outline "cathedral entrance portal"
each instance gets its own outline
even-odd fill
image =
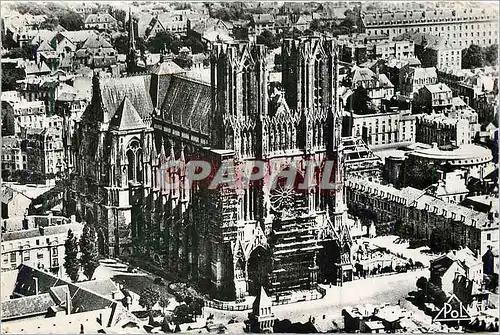
[[[257,248],[253,250],[248,261],[248,291],[249,295],[257,295],[259,290],[261,286],[268,287],[268,275],[272,270],[272,265],[270,252],[266,249],[259,245]]]
[[[335,265],[340,257],[339,248],[338,243],[334,240],[326,240],[321,243],[323,247],[319,252],[318,258],[319,274],[318,283],[330,283],[335,284],[337,280],[337,273]]]

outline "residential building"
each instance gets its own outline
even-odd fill
[[[47,17],[46,15],[32,15],[28,13],[22,14],[16,13],[12,15],[7,15],[2,17],[3,21],[3,25],[4,31],[6,35],[11,37],[14,42],[18,43],[20,47],[30,43],[32,38],[36,35],[37,31],[37,27],[42,23],[46,21]]]
[[[117,60],[117,52],[111,44],[103,37],[96,35],[97,36],[92,36],[85,40],[83,44],[75,53],[75,62],[82,65],[88,66],[92,68],[107,68],[111,66],[116,64]]]
[[[2,100],[2,115],[3,113],[7,132],[6,135],[9,134],[20,136],[23,129],[36,128],[42,128],[44,123],[46,112],[44,101],[23,101],[11,103]]]
[[[83,224],[74,222],[53,226],[41,226],[37,228],[2,233],[2,271],[12,270],[17,268],[22,264],[39,269],[45,269],[57,274],[62,274],[64,271],[63,267],[64,261],[65,249],[64,245],[67,237],[68,231],[71,230],[78,238],[81,234],[83,230]]]
[[[146,333],[143,323],[124,307],[124,303],[118,299],[124,296],[119,293],[119,289],[109,280],[98,280],[82,283],[74,283],[46,272],[27,265],[21,265],[18,270],[2,274],[2,292],[6,289],[10,294],[10,299],[6,298],[2,299],[2,329],[14,333],[32,333],[39,332],[56,334],[75,333]],[[3,281],[7,279],[7,284]]]
[[[253,14],[250,20],[249,33],[253,35],[257,36],[261,34],[266,30],[273,32],[275,31],[275,20],[272,14]]]
[[[351,136],[360,137],[364,142],[370,146],[402,142],[414,142],[415,138],[415,117],[408,111],[403,111],[396,110],[392,111],[370,114],[359,114],[344,112],[344,136]]]
[[[463,170],[456,170],[449,172],[443,173],[442,171],[438,171],[438,175],[439,174],[437,183],[432,185],[425,189],[428,193],[438,198],[448,202],[459,203],[466,198],[469,193],[467,186],[467,172]]]
[[[189,20],[188,25],[187,35],[203,43],[207,50],[211,49],[212,45],[218,41],[224,41],[229,42],[233,40],[232,33],[229,24],[221,20],[207,19],[209,20]]]
[[[85,29],[94,29],[100,31],[113,31],[117,29],[117,20],[112,16],[108,13],[97,13],[95,14],[91,14],[87,15],[84,23],[85,25]]]
[[[383,99],[387,100],[391,99],[394,95],[394,86],[389,80],[385,74],[380,74],[378,67],[377,67],[375,72],[367,68],[361,68],[355,65],[352,69],[352,82],[351,89],[353,90],[360,86],[366,89],[368,96],[371,100],[372,103],[376,106],[380,106]]]
[[[444,112],[445,113],[451,111],[453,105],[452,100],[453,95],[451,89],[447,85],[442,83],[426,85],[420,88],[414,98],[414,103],[413,105],[415,109],[424,112],[429,113],[433,112],[440,113]]]
[[[418,67],[420,66],[420,61],[414,57],[409,57],[411,58],[403,59],[391,58],[381,66],[381,72],[386,74],[388,78],[395,87],[395,92],[397,93],[401,91],[400,83],[401,69],[407,65]]]
[[[54,75],[46,76],[31,76],[19,81],[18,82],[18,91],[22,98],[29,102],[36,101],[43,101],[46,115],[54,115],[56,111],[55,105],[58,97],[64,93],[69,93],[76,94],[77,90],[66,83],[73,81],[74,76],[68,75],[58,76],[56,72]]]
[[[448,42],[450,41],[447,38],[438,36],[437,34],[412,32],[414,33],[406,33],[399,36],[394,40],[401,41],[412,41],[415,45],[415,54],[422,62],[422,66],[427,67],[435,67],[438,69],[461,69],[461,52],[463,48]]]
[[[360,64],[364,63],[368,60],[368,56],[367,45],[360,43],[354,43],[348,42],[342,44],[341,55],[341,60],[347,63]]]
[[[469,124],[469,135],[471,138],[471,143],[479,133],[481,128],[481,124],[479,122],[479,118],[477,113],[459,97],[452,97],[452,110],[448,113],[449,117],[457,119],[466,119]]]
[[[150,38],[155,36],[160,32],[168,32],[176,34],[186,35],[188,30],[189,21],[189,17],[187,15],[168,13],[165,13],[154,16],[151,20],[148,27],[145,32],[145,37]]]
[[[404,33],[418,32],[419,33],[430,33],[447,39],[451,45],[463,48],[465,48],[472,44],[483,46],[498,44],[498,10],[482,8],[474,8],[468,7],[452,9],[450,8],[439,8],[427,10],[397,11],[370,12],[362,13],[361,29],[369,35],[387,34],[391,40],[396,37]]]
[[[344,321],[344,328],[346,332],[361,333],[386,333],[393,332],[397,329],[401,329],[406,318],[407,318],[406,311],[399,306],[392,306],[388,304],[378,306],[365,304],[350,308],[344,309],[341,311]],[[406,330],[417,329],[417,325],[412,325]]]
[[[77,6],[76,5],[74,10],[85,20],[87,16],[98,11],[98,5],[94,3],[84,2],[83,2]]]
[[[430,277],[429,281],[442,289],[446,294],[451,295],[454,291],[454,283],[456,278],[460,275],[465,276],[468,280],[472,281],[477,291],[477,287],[481,288],[483,281],[483,265],[481,259],[477,254],[467,247],[465,247],[458,250],[454,250],[444,255],[430,261]]]
[[[383,41],[367,45],[368,50],[370,50],[369,53],[371,59],[385,59],[387,60],[392,58],[399,59],[404,59],[416,56],[415,55],[415,46],[413,41],[405,41]]]
[[[14,171],[18,170],[22,170],[26,169],[26,164],[27,160],[26,156],[26,152],[21,150],[21,140],[14,136],[2,136],[2,174],[3,178],[8,177],[3,173],[9,173],[11,176]]]
[[[461,53],[462,51],[460,47],[454,47],[449,44],[445,41],[441,40],[442,41],[432,46],[427,46],[425,52],[426,52],[425,57],[423,57],[425,63],[424,66],[432,66],[438,69],[462,69],[462,60]]]
[[[436,69],[432,67],[430,68],[416,68],[409,65],[411,64],[407,64],[401,68],[400,72],[399,83],[400,81],[399,87],[401,91],[401,95],[408,96],[413,98],[415,93],[417,93],[420,89],[426,85],[430,85],[438,83]]]
[[[471,144],[474,138],[470,132],[470,126],[468,120],[464,118],[454,118],[441,114],[431,113],[433,114],[422,114],[416,115],[416,141],[419,142],[429,144],[435,143],[439,146],[450,145],[448,144],[455,143],[456,145]]]
[[[435,227],[440,227],[446,234],[445,238],[449,243],[474,250],[479,250],[478,255],[484,255],[492,244],[492,240],[498,240],[499,229],[498,220],[494,221],[488,218],[488,215],[460,205],[448,202],[433,196],[424,191],[409,187],[401,189],[371,181],[367,178],[359,178],[351,177],[346,183],[346,195],[349,208],[357,213],[365,211],[376,217],[376,222],[400,222],[414,237],[419,238],[429,239]],[[487,239],[489,233],[490,239]]]

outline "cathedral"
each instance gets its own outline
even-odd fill
[[[338,86],[337,46],[334,40],[322,36],[283,41],[282,50],[282,83],[269,83],[268,54],[265,46],[248,42],[218,43],[211,50],[211,83],[187,77],[182,69],[166,58],[148,72],[132,74],[138,54],[132,49],[127,58],[129,76],[121,78],[94,76],[92,100],[82,117],[72,143],[72,156],[71,193],[64,205],[80,220],[94,224],[98,233],[99,253],[105,257],[143,257],[181,278],[197,285],[198,289],[220,300],[233,300],[257,294],[263,286],[271,296],[299,289],[315,289],[318,283],[327,282],[338,285],[352,276],[350,249],[352,243],[346,223],[346,208],[343,193],[343,161],[341,149],[341,114],[337,92]],[[295,167],[296,180],[305,181],[307,160],[334,162],[330,180],[337,188],[323,191],[319,181],[321,167],[313,175],[317,182],[303,192],[289,186],[282,180],[254,180],[244,190],[227,187],[211,189],[204,180],[190,181],[185,169],[164,169],[169,162],[184,164],[196,159],[209,161],[217,167],[229,162],[237,167],[252,161],[261,161],[277,169]],[[175,182],[165,189],[160,181],[165,178]]]

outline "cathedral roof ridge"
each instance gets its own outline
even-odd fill
[[[111,119],[109,123],[109,128],[115,130],[134,130],[141,129],[145,128],[145,124],[129,98],[128,95],[125,95],[121,103]]]

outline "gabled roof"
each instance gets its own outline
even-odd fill
[[[140,116],[137,111],[132,104],[129,98],[126,95],[110,122],[109,128],[115,130],[131,130],[142,129],[146,127]]]
[[[50,69],[44,61],[43,63],[43,61],[38,64],[37,64],[33,61],[29,61],[24,64],[24,68],[26,75],[37,74],[50,73]]]
[[[255,24],[270,23],[274,23],[274,17],[270,14],[253,14],[252,16],[252,20]]]
[[[455,262],[455,260],[451,258],[447,255],[443,255],[436,259],[431,261],[430,268],[431,272],[438,276],[438,277],[442,277]]]
[[[78,31],[68,31],[60,32],[57,36],[56,34],[56,38],[61,39],[61,37],[65,37],[69,40],[74,44],[81,43],[87,40],[88,38],[97,36],[96,32],[92,30],[80,30]]]
[[[33,316],[39,314],[46,314],[49,308],[55,305],[55,304],[49,293],[48,293],[38,295],[25,297],[2,301],[1,308],[2,306],[2,321],[4,321],[12,318],[16,318],[24,316]]]
[[[89,14],[85,20],[85,24],[100,23],[109,23],[116,22],[116,19],[108,13],[99,13],[95,14]]]
[[[260,315],[261,308],[265,308],[272,307],[272,301],[270,297],[267,294],[264,288],[264,287],[261,286],[259,293],[255,299],[253,305],[253,311],[255,315]]]
[[[57,31],[49,30],[38,30],[34,37],[32,38],[31,43],[35,45],[45,41],[51,41],[58,32]]]
[[[187,77],[174,75],[171,79],[162,105],[161,110],[164,120],[171,121],[184,127],[198,130],[205,134],[209,134],[209,114],[211,106],[211,89],[210,84],[204,83]]]
[[[433,93],[450,92],[451,92],[451,90],[446,84],[442,83],[438,83],[438,84],[425,85],[429,92]]]
[[[84,288],[90,291],[109,298],[111,299],[114,292],[115,294],[114,300],[120,299],[124,297],[120,290],[111,279],[107,278],[102,280],[95,280],[77,283],[76,285],[80,287]]]
[[[153,106],[149,92],[150,76],[132,76],[134,77],[116,78],[105,78],[99,79],[99,91],[100,93],[98,97],[93,97],[93,99],[99,99],[99,101],[93,101],[91,106],[86,110],[82,118],[89,120],[98,120],[105,123],[110,121],[125,97],[126,95],[142,119],[144,119],[149,116],[153,109]],[[102,103],[102,109],[99,107]]]
[[[186,73],[184,72],[187,72],[174,62],[170,60],[168,60],[158,64],[157,65],[152,71],[153,74],[162,75]]]
[[[419,79],[423,79],[431,77],[434,78],[434,77],[437,78],[437,74],[436,69],[435,67],[432,67],[428,68],[413,68],[413,80]]]
[[[95,34],[91,36],[83,43],[82,49],[88,48],[86,49],[110,48],[114,48],[113,47],[106,39],[101,36]]]

